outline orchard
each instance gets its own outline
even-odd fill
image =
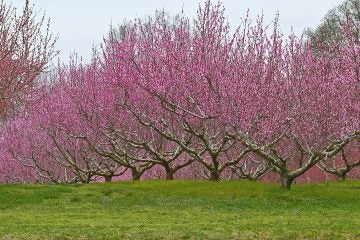
[[[144,19],[134,19],[111,29],[100,47],[94,51],[91,62],[83,62],[75,54],[68,63],[60,63],[50,74],[45,68],[55,56],[54,37],[47,31],[40,31],[46,24],[46,18],[37,23],[32,9],[27,2],[21,16],[17,16],[12,8],[2,2],[0,8],[0,103],[1,131],[0,158],[0,181],[4,183],[82,183],[148,179],[207,179],[213,181],[242,180],[278,182],[282,189],[290,189],[293,183],[325,181],[360,177],[360,39],[353,29],[359,29],[358,23],[348,15],[339,19],[338,34],[341,40],[329,38],[322,44],[310,37],[282,34],[276,17],[271,25],[265,25],[262,15],[256,19],[244,18],[240,26],[233,28],[228,24],[223,4],[207,1],[199,6],[195,19],[190,19],[182,13],[173,17],[161,11]]]

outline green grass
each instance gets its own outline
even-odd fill
[[[340,183],[309,185],[294,185],[292,191],[281,191],[277,185],[244,181],[232,182],[173,181],[155,181],[123,182],[104,184],[98,183],[86,185],[0,185],[0,239],[360,239],[360,181],[348,181]]]

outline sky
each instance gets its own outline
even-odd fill
[[[65,62],[71,53],[75,52],[82,56],[85,61],[90,59],[92,46],[97,46],[101,43],[103,38],[107,34],[110,25],[116,25],[120,24],[125,20],[131,20],[135,18],[151,15],[158,9],[164,10],[168,12],[172,15],[179,13],[183,9],[186,15],[193,18],[199,5],[206,0],[30,0],[30,3],[34,5],[35,9],[45,12],[46,16],[50,18],[51,22],[51,31],[59,36],[56,47],[60,52],[59,58]],[[251,19],[259,14],[264,13],[265,23],[271,23],[278,11],[280,18],[279,24],[281,29],[284,34],[288,34],[293,30],[295,34],[301,34],[306,27],[314,28],[320,23],[323,16],[332,8],[342,3],[344,0],[222,0],[226,10],[225,13],[232,28],[236,28],[240,24],[241,18],[245,16],[249,8]],[[9,4],[21,10],[26,0],[5,0]]]

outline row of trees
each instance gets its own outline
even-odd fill
[[[270,176],[278,176],[282,188],[289,189],[295,180],[316,167],[344,179],[349,172],[360,165],[359,151],[360,143],[360,43],[353,33],[355,25],[347,18],[340,22],[342,40],[322,45],[320,54],[309,39],[293,36],[283,37],[275,19],[273,26],[265,26],[261,16],[254,23],[245,18],[235,32],[231,32],[221,4],[212,5],[208,0],[203,7],[199,7],[197,16],[193,22],[181,14],[172,19],[161,11],[145,20],[134,20],[111,30],[101,49],[94,53],[91,63],[86,64],[73,57],[68,64],[59,66],[57,73],[49,76],[51,84],[44,84],[32,94],[34,104],[19,113],[17,117],[2,129],[1,150],[2,181],[45,182],[88,182],[97,180],[101,177],[110,182],[115,177],[122,179],[133,179],[163,177],[167,179],[180,178],[203,178],[217,181],[223,179],[264,179]]]

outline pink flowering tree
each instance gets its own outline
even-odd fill
[[[3,136],[7,131],[3,129],[6,124],[6,120],[19,113],[21,108],[29,102],[33,98],[29,97],[36,87],[37,83],[37,77],[46,70],[46,67],[49,62],[56,54],[54,47],[56,39],[49,31],[49,25],[44,16],[38,16],[27,0],[22,12],[20,15],[16,14],[16,9],[1,0],[0,5],[0,100],[0,104],[1,144],[0,153],[1,151],[0,175],[7,176],[9,171],[20,181],[30,178],[30,170],[23,168],[18,168],[15,161],[10,161],[11,157],[6,149],[7,143],[11,143],[11,140]],[[5,181],[12,181],[15,179],[8,179]]]
[[[126,129],[136,128],[126,112],[120,107],[119,102],[121,98],[119,91],[111,86],[110,86],[103,73],[100,61],[95,54],[91,64],[84,64],[75,61],[71,62],[69,66],[62,69],[60,79],[61,85],[65,88],[75,112],[73,116],[77,119],[75,123],[64,126],[69,132],[72,138],[82,142],[91,151],[94,156],[94,160],[98,160],[103,165],[105,172],[97,171],[97,175],[105,177],[105,181],[111,181],[112,177],[119,176],[129,172],[134,180],[139,180],[145,171],[154,166],[153,163],[140,160],[145,158],[147,152],[139,148],[134,148],[132,144],[119,137],[118,133]]]
[[[360,160],[358,153],[359,153],[359,140],[353,142],[343,149],[341,150],[341,154],[339,154],[335,157],[329,159],[325,159],[321,161],[316,165],[325,172],[336,176],[338,179],[343,181],[352,176],[356,178],[356,174],[359,174]]]
[[[87,143],[76,136],[81,133],[94,134],[90,127],[84,119],[91,116],[91,112],[95,111],[99,104],[106,103],[99,101],[102,99],[96,99],[97,105],[92,100],[99,91],[89,91],[94,89],[93,80],[98,74],[96,63],[90,64],[86,66],[77,65],[73,60],[67,68],[61,67],[58,74],[52,85],[48,86],[44,86],[35,103],[16,118],[13,122],[9,124],[8,132],[4,137],[11,140],[6,146],[7,150],[11,155],[21,166],[31,168],[35,177],[44,181],[48,181],[56,183],[61,182],[78,182],[87,183],[96,180],[100,177],[104,177],[105,181],[111,181],[112,177],[120,175],[125,171],[118,164],[104,157],[100,157],[94,153]],[[87,115],[83,114],[86,108]],[[98,85],[97,89],[102,89]]]
[[[11,115],[14,111],[18,111],[20,106],[26,102],[26,98],[34,87],[36,77],[45,70],[46,64],[55,56],[54,45],[56,40],[49,31],[49,24],[43,16],[39,19],[34,10],[27,0],[21,15],[17,15],[15,9],[1,0],[0,4],[0,97],[0,117],[3,119]]]
[[[321,46],[325,54],[330,58],[335,58],[342,74],[341,77],[349,79],[353,84],[355,95],[349,95],[353,98],[348,99],[347,103],[353,109],[349,109],[357,114],[359,103],[358,105],[360,80],[360,40],[358,32],[358,21],[352,17],[354,16],[351,12],[347,12],[346,16],[338,23],[339,33],[341,37],[341,41],[333,41],[330,46],[325,44]],[[339,179],[344,180],[350,172],[357,172],[356,169],[360,166],[359,151],[359,139],[357,139],[340,151],[342,152],[339,156],[319,162],[318,166],[323,170],[328,173],[336,175]],[[357,121],[356,117],[353,119],[344,119],[344,121]],[[346,92],[342,94],[348,97],[348,93]]]
[[[311,43],[291,36],[285,44],[278,40],[279,46],[272,49],[262,56],[266,71],[260,73],[260,89],[265,86],[264,93],[255,92],[263,100],[252,102],[252,104],[260,104],[263,109],[255,109],[256,129],[252,132],[239,126],[235,127],[240,140],[253,151],[271,163],[273,171],[279,173],[282,188],[290,189],[292,182],[311,168],[316,164],[332,158],[343,152],[344,148],[350,145],[359,138],[359,68],[359,44],[350,33],[348,35],[344,24],[344,42],[339,46],[334,44],[324,54],[314,54]],[[253,88],[257,89],[257,84],[253,84]],[[248,109],[254,109],[250,105]]]

